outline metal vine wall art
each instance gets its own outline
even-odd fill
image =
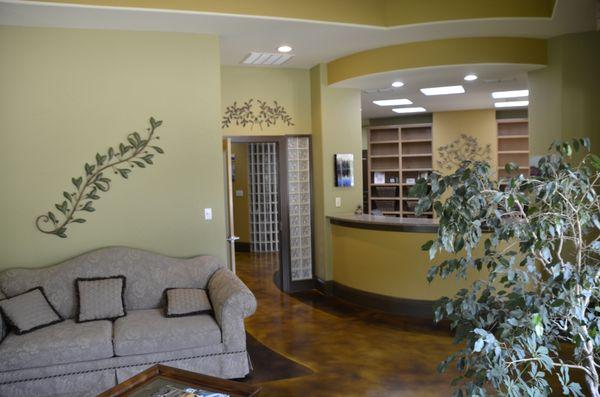
[[[439,160],[437,162],[438,167],[441,169],[453,170],[457,168],[465,161],[473,161],[477,160],[484,161],[491,161],[491,145],[487,144],[485,147],[481,147],[476,137],[464,134],[462,133],[460,137],[448,144],[438,147]]]
[[[134,167],[144,168],[148,165],[152,165],[154,154],[150,153],[150,149],[160,154],[165,153],[159,146],[151,145],[152,141],[159,140],[159,136],[155,135],[157,128],[161,126],[163,122],[152,117],[149,120],[150,126],[146,130],[145,138],[136,132],[129,134],[125,143],[121,143],[116,147],[110,147],[105,154],[96,153],[94,162],[84,164],[84,176],[74,177],[70,180],[75,188],[63,192],[64,201],[55,205],[58,215],[51,211],[36,218],[35,225],[40,232],[47,234],[52,234],[62,238],[66,238],[67,226],[72,223],[85,223],[86,219],[77,214],[83,212],[95,212],[93,202],[100,199],[100,194],[110,190],[112,180],[106,174],[110,172],[126,179]]]
[[[273,101],[273,106],[268,105],[266,101],[256,99],[258,106],[258,111],[254,112],[254,99],[250,99],[239,106],[236,102],[226,108],[222,121],[222,128],[229,128],[233,123],[237,126],[245,127],[249,125],[252,130],[256,124],[262,130],[265,125],[267,127],[275,125],[279,120],[288,126],[293,126],[292,118],[287,112],[284,107],[280,105],[277,101]]]

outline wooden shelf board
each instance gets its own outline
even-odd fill
[[[420,153],[418,154],[402,154],[402,157],[409,158],[426,157],[432,157],[432,153]]]
[[[405,197],[401,199],[404,201],[418,201],[419,199],[420,198],[410,197]]]
[[[408,184],[404,183],[402,184],[403,188],[405,186],[409,186],[411,187],[416,185],[416,183],[414,184]],[[432,185],[430,184],[432,183],[427,183],[428,186]]]
[[[389,155],[372,155],[369,157],[374,158],[398,158],[399,156],[399,154],[391,154]]]
[[[402,171],[405,172],[419,172],[432,171],[432,168],[403,168]]]
[[[383,216],[384,215],[389,214],[398,215],[401,213],[398,211],[382,211]]]
[[[498,151],[499,156],[500,155],[505,154],[529,154],[529,150],[513,150],[511,151]]]
[[[404,140],[399,141],[404,144],[405,143],[417,143],[432,142],[432,139],[408,139]]]
[[[403,211],[403,214],[411,215],[415,215],[415,212],[409,211]],[[433,212],[423,212],[422,215],[433,215]]]
[[[371,200],[398,200],[401,198],[397,197],[371,197]]]
[[[371,172],[399,172],[400,170],[398,168],[394,169],[373,169],[372,167]]]
[[[368,142],[372,145],[377,144],[391,144],[395,143],[395,144],[399,143],[399,140],[384,140],[380,141],[372,141]]]
[[[520,123],[526,123],[528,122],[528,118],[509,118],[505,119],[496,119],[497,123],[500,124]]]
[[[393,183],[379,184],[371,183],[370,185],[374,187],[397,187],[401,184],[397,183]]]
[[[529,138],[529,135],[498,135],[497,139],[524,139]]]

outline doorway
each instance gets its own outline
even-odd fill
[[[310,136],[301,135],[297,136],[238,136],[226,138],[224,144],[228,172],[226,176],[228,191],[228,239],[230,246],[230,267],[235,270],[235,252],[251,252],[252,254],[276,256],[279,262],[278,269],[274,276],[274,281],[284,292],[292,292],[314,288],[313,276],[314,272],[313,211],[311,152]]]

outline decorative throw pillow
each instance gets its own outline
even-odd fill
[[[166,300],[166,317],[179,317],[200,314],[212,313],[212,307],[208,296],[205,290],[201,289],[185,288],[170,288],[165,290]]]
[[[125,276],[120,275],[118,276],[91,278],[79,278],[75,281],[79,307],[77,323],[100,320],[115,320],[126,315],[124,299],[124,292],[126,284],[126,280]]]
[[[49,301],[42,287],[36,287],[21,294],[0,301],[0,310],[6,321],[14,330],[16,334],[21,335],[63,321],[63,319]]]

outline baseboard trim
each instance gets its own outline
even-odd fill
[[[315,281],[315,288],[324,294],[336,297],[354,304],[382,311],[393,314],[413,317],[430,320],[434,320],[434,307],[435,301],[408,299],[388,296],[360,290],[332,281],[326,281],[316,278]]]
[[[250,252],[251,250],[251,244],[246,242],[236,242],[235,245],[235,251],[238,252]]]

